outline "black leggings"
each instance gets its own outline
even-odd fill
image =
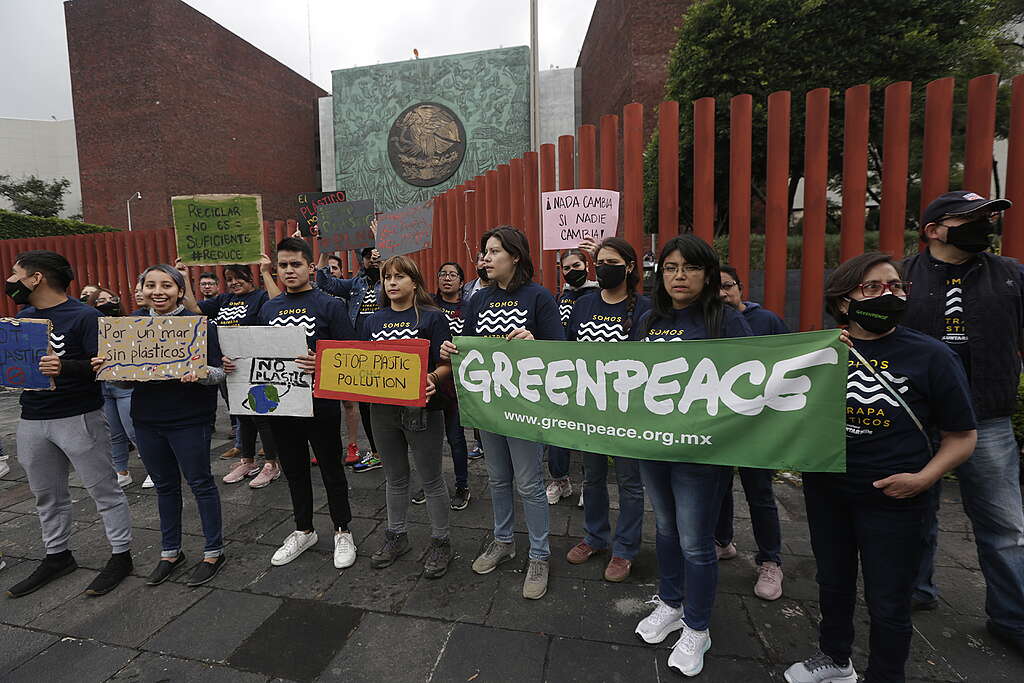
[[[374,440],[370,416],[370,404],[363,402],[358,403],[362,425],[368,441],[370,445],[371,452],[378,453],[377,448]]]
[[[248,460],[254,460],[256,454],[255,450],[257,433],[263,445],[266,460],[271,461],[278,460],[276,443],[270,426],[272,418],[261,416],[238,416],[241,446],[241,458]]]

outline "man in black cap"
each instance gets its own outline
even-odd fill
[[[981,570],[987,582],[986,607],[989,631],[1024,654],[1024,516],[1019,479],[1020,455],[1009,418],[1015,412],[1024,336],[1024,271],[1015,260],[988,253],[997,215],[1012,205],[1007,199],[987,199],[974,192],[960,191],[943,194],[929,204],[921,218],[921,236],[928,249],[904,261],[903,277],[913,283],[903,324],[945,342],[961,356],[971,385],[973,405],[978,419],[978,441],[973,456],[956,470],[965,509],[973,525]],[[925,549],[913,599],[915,609],[937,608],[937,591],[932,578],[938,530],[936,516],[940,492],[937,485],[930,493],[934,499],[929,528],[924,539]]]

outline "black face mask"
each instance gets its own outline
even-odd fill
[[[573,269],[565,273],[564,277],[567,284],[573,288],[577,288],[586,282],[587,272],[584,270]]]
[[[993,230],[992,224],[986,219],[979,219],[957,226],[948,228],[946,243],[956,247],[968,253],[981,253],[991,246],[990,236]]]
[[[27,305],[29,302],[29,298],[33,291],[20,280],[6,282],[6,294],[12,299],[16,305]]]
[[[869,299],[859,300],[850,299],[847,315],[850,320],[856,322],[867,331],[877,334],[881,334],[889,331],[899,324],[907,307],[907,301],[890,293],[886,293],[881,296]]]
[[[625,280],[627,273],[627,265],[616,265],[606,264],[596,266],[596,273],[599,286],[603,289],[611,289],[617,287]]]
[[[476,270],[479,279],[483,281],[488,281],[488,278],[486,268],[481,267]]]
[[[120,304],[117,302],[106,302],[96,306],[96,309],[100,311],[105,316],[121,316]]]
[[[372,266],[365,269],[365,273],[370,282],[378,282],[380,275],[380,268],[376,266]]]

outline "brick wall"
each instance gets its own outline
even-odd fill
[[[179,0],[69,0],[65,12],[85,221],[124,227],[127,223],[125,200],[138,190],[144,198],[132,201],[133,228],[159,228],[171,225],[170,197],[179,194],[240,192],[262,194],[265,220],[293,218],[296,193],[319,189],[317,98],[328,93]]]

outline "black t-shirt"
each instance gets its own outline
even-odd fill
[[[945,264],[945,271],[944,332],[940,340],[947,344],[958,353],[964,366],[967,377],[970,377],[971,361],[971,356],[969,344],[969,333],[966,322],[965,301],[963,291],[966,274],[974,264],[973,259],[963,264]]]
[[[607,304],[599,292],[591,296],[584,296],[577,300],[569,317],[566,327],[566,339],[570,341],[581,341],[604,342],[627,341],[629,334],[625,327],[625,320],[629,301],[628,298],[616,304]],[[650,299],[645,296],[636,296],[629,329],[650,309]]]
[[[529,282],[510,293],[496,285],[482,289],[470,299],[465,308],[463,333],[468,336],[505,337],[515,329],[527,329],[539,340],[564,340],[564,330],[553,295],[543,287],[533,282]]]
[[[674,309],[669,319],[661,318],[648,325],[648,321],[653,314],[653,310],[643,316],[634,324],[630,334],[631,340],[661,342],[670,341],[700,340],[709,338],[705,325],[703,313],[695,305],[682,309]],[[724,304],[723,309],[721,338],[754,336],[750,326],[742,315],[730,306]]]
[[[98,320],[102,315],[98,310],[70,297],[63,303],[44,309],[27,306],[17,313],[16,318],[48,319],[52,323],[50,340],[53,354],[64,360],[87,361],[98,355]],[[83,414],[100,409],[103,404],[100,384],[92,377],[73,375],[63,375],[54,378],[55,391],[23,391],[20,398],[22,419],[29,420],[59,419]]]
[[[263,304],[267,302],[269,298],[267,292],[262,289],[256,289],[249,293],[238,295],[230,293],[221,294],[198,303],[200,310],[222,327],[231,326],[243,326],[256,325],[258,321],[258,313]]]
[[[261,307],[258,317],[259,324],[273,326],[302,326],[306,331],[308,348],[315,351],[317,340],[350,340],[356,338],[349,319],[347,306],[343,300],[334,297],[317,288],[293,294],[285,292],[270,300]]]
[[[961,362],[949,347],[920,332],[899,325],[893,332],[877,340],[854,340],[854,346],[901,396],[927,430],[966,431],[976,427],[968,383]],[[849,360],[847,392],[847,476],[859,479],[876,479],[903,472],[917,472],[927,464],[931,457],[926,439],[902,406],[860,360],[851,353]]]
[[[452,336],[462,335],[464,324],[464,320],[462,316],[464,301],[461,297],[457,302],[451,302],[445,301],[440,295],[435,295],[434,298],[436,304],[445,316],[448,322]]]

